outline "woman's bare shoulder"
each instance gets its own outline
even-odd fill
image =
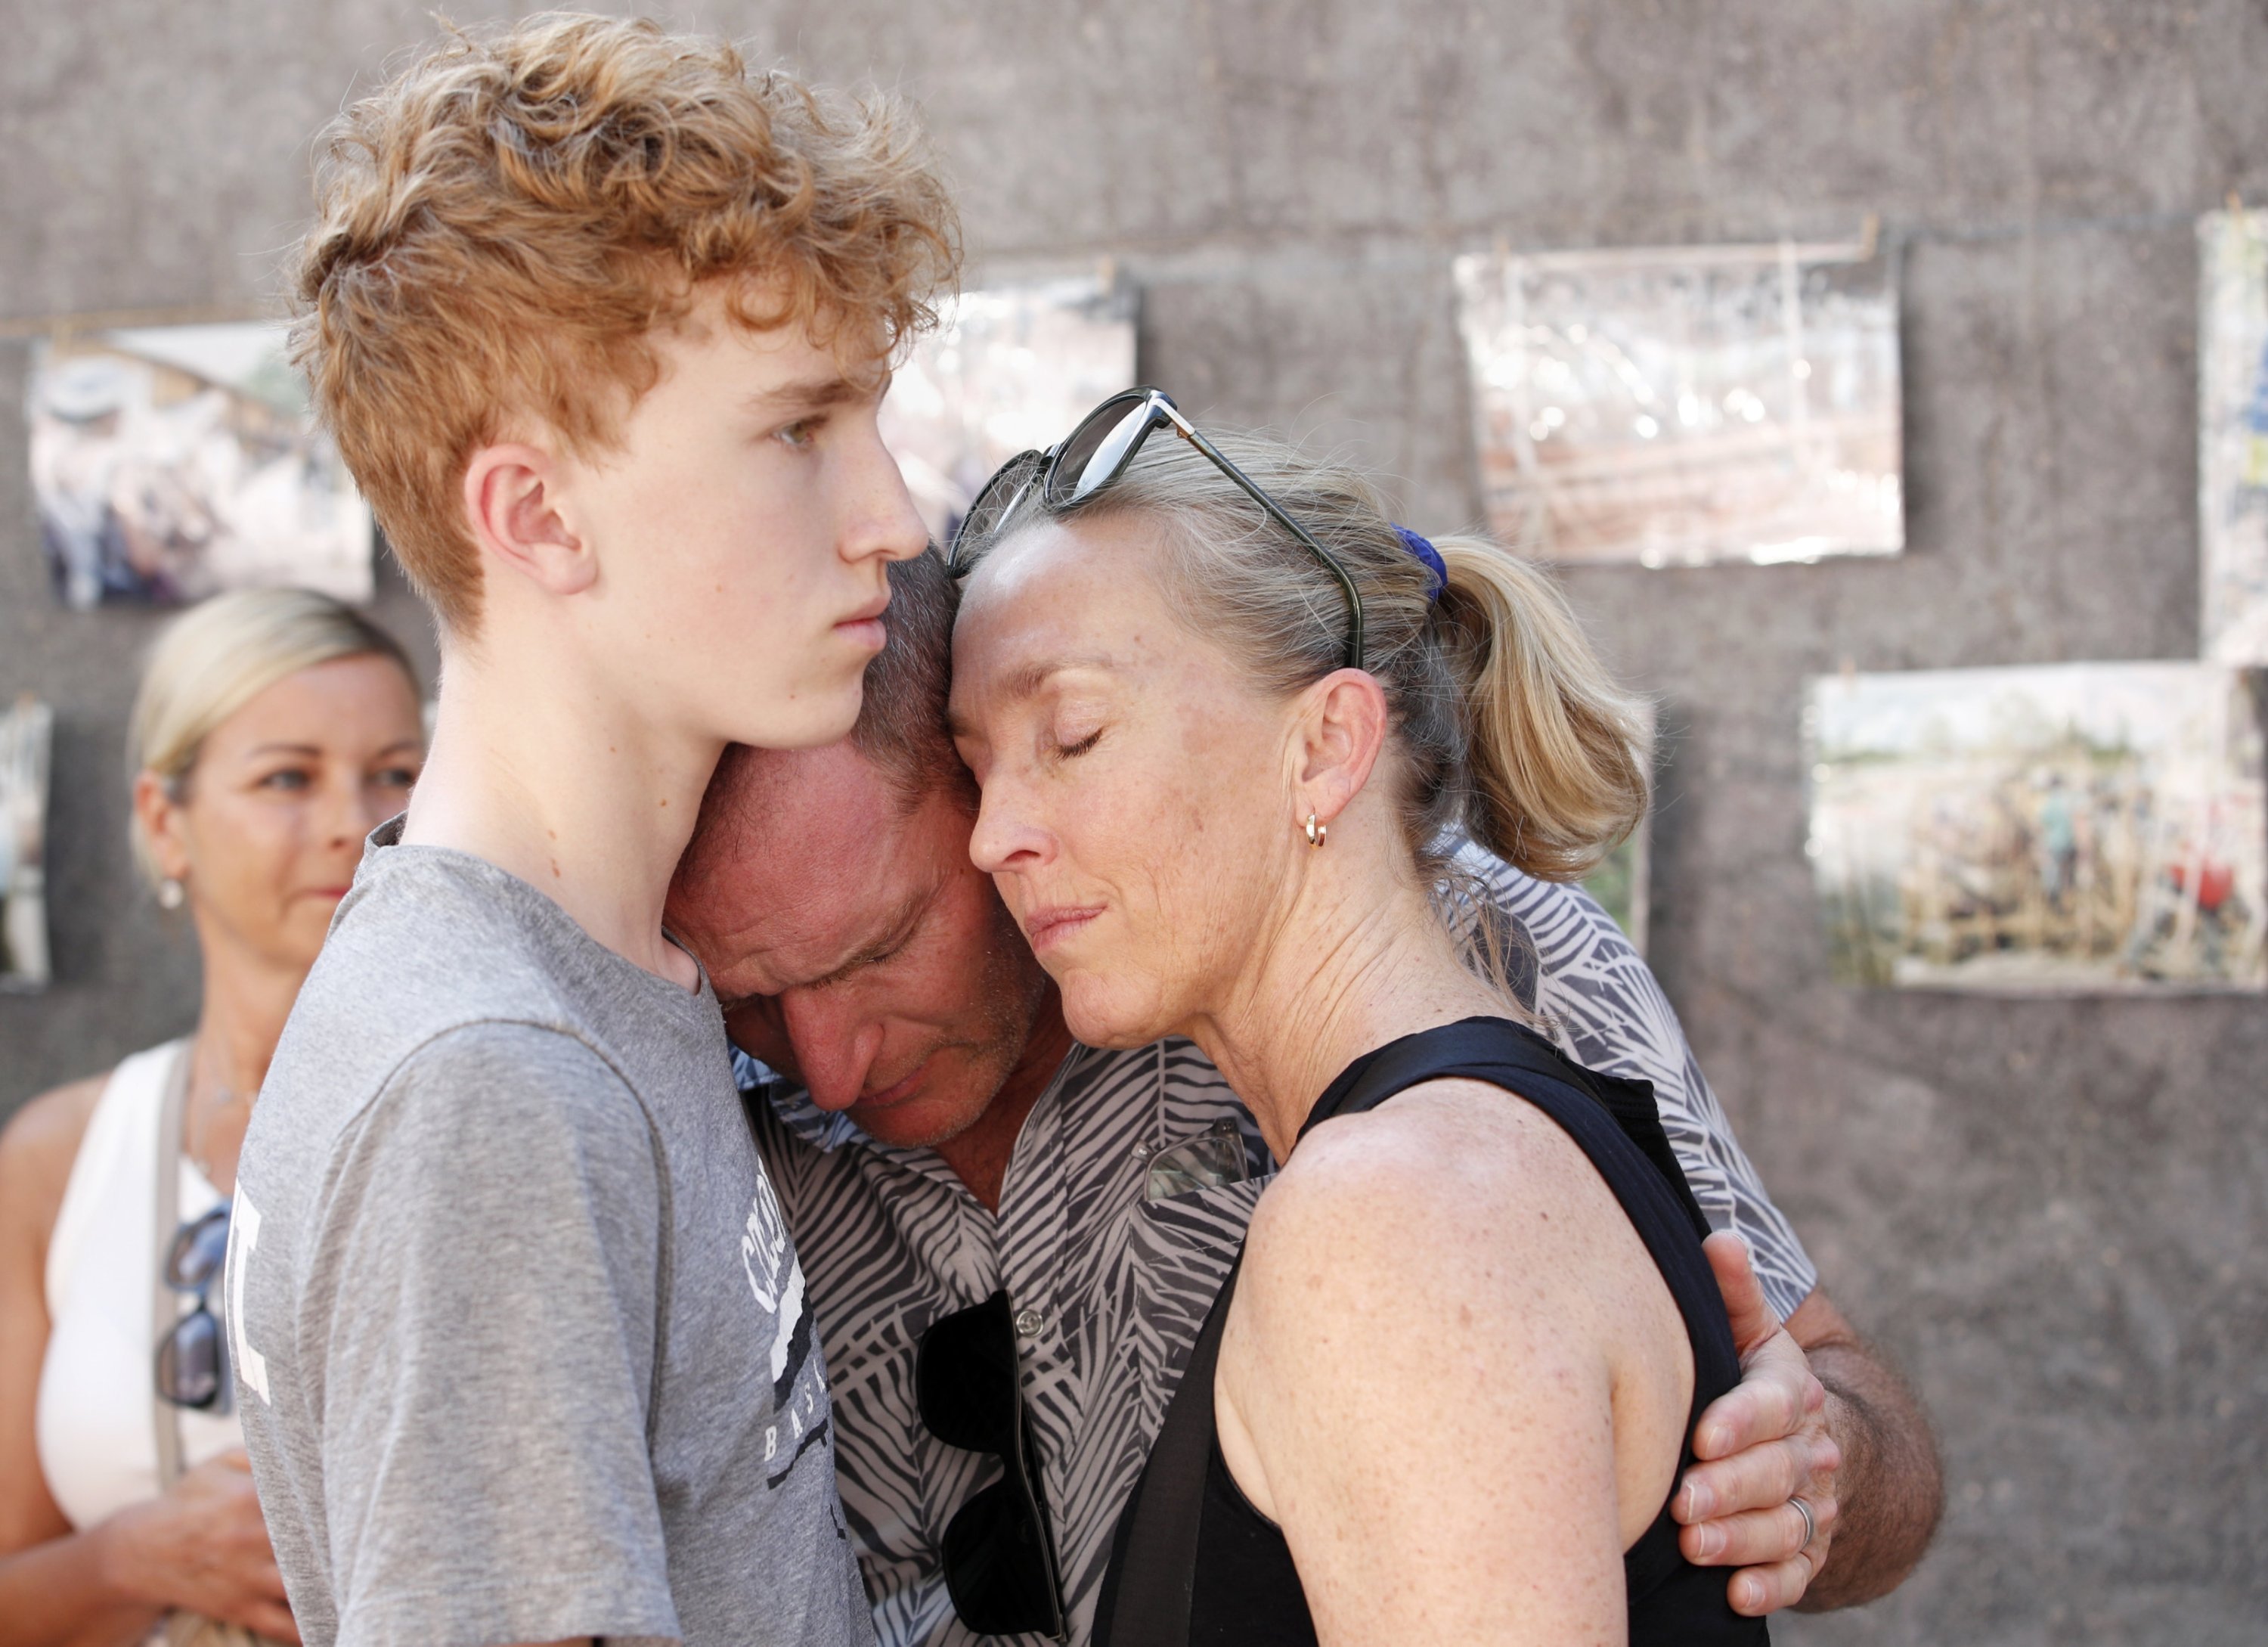
[[[0,1130],[0,1206],[7,1208],[0,1222],[12,1236],[28,1230],[40,1239],[52,1228],[78,1149],[109,1078],[106,1074],[84,1078],[48,1090],[26,1101]]]
[[[1575,1141],[1539,1110],[1484,1082],[1448,1078],[1416,1086],[1376,1110],[1333,1120],[1303,1140],[1258,1205],[1248,1248],[1247,1269],[1302,1270],[1318,1263],[1343,1266],[1371,1254],[1387,1268],[1406,1273],[1436,1265],[1492,1264],[1510,1248],[1541,1252],[1562,1247],[1598,1221],[1618,1216],[1613,1199]],[[1321,1250],[1314,1238],[1327,1230],[1330,1239]]]
[[[1548,1189],[1571,1159],[1584,1160],[1582,1150],[1545,1112],[1486,1082],[1446,1077],[1416,1085],[1371,1111],[1334,1119],[1301,1141],[1276,1182],[1296,1196],[1407,1195],[1454,1207],[1470,1199],[1493,1203],[1506,1190],[1541,1180]]]

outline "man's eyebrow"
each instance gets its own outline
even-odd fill
[[[908,942],[934,902],[939,887],[933,885],[916,890],[894,911],[882,935],[859,947],[848,957],[824,974],[796,987],[813,988],[832,984],[895,950]]]
[[[889,386],[889,375],[886,373],[860,380],[840,373],[794,380],[752,394],[743,403],[747,410],[762,417],[804,415],[846,404],[861,404],[879,400]]]

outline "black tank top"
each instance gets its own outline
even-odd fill
[[[1296,1569],[1281,1532],[1252,1507],[1229,1473],[1213,1423],[1213,1386],[1219,1345],[1238,1274],[1233,1267],[1204,1323],[1139,1485],[1119,1525],[1097,1619],[1096,1647],[1312,1647],[1317,1638]],[[1693,1462],[1689,1438],[1703,1408],[1737,1383],[1741,1373],[1720,1295],[1699,1243],[1709,1229],[1660,1124],[1650,1084],[1604,1076],[1573,1063],[1536,1033],[1506,1020],[1484,1016],[1402,1038],[1355,1060],[1316,1103],[1300,1136],[1334,1117],[1368,1111],[1408,1088],[1439,1078],[1471,1078],[1498,1085],[1546,1112],[1585,1151],[1641,1237],[1680,1308],[1691,1345],[1696,1380],[1678,1476]],[[1727,1598],[1727,1569],[1693,1567],[1680,1552],[1668,1503],[1624,1556],[1631,1647],[1756,1647],[1769,1641],[1765,1623],[1733,1613]]]

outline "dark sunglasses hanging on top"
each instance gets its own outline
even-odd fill
[[[206,1410],[220,1404],[227,1379],[226,1356],[218,1319],[208,1306],[208,1295],[225,1267],[231,1208],[225,1203],[180,1226],[167,1251],[162,1268],[164,1281],[173,1291],[192,1295],[195,1307],[161,1338],[157,1351],[156,1378],[158,1394],[177,1406]]]
[[[923,1333],[917,1346],[915,1377],[918,1412],[926,1429],[949,1445],[998,1457],[1005,1477],[972,1496],[948,1524],[942,1540],[945,1576],[956,1615],[968,1629],[985,1635],[1043,1634],[1059,1641],[1066,1640],[1067,1624],[1040,1466],[1024,1405],[1012,1311],[1008,1294],[1000,1289],[982,1303],[939,1318]]]

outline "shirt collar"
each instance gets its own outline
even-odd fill
[[[843,1112],[828,1112],[814,1103],[806,1089],[736,1046],[731,1052],[736,1086],[744,1096],[758,1097],[769,1104],[782,1124],[804,1142],[825,1153],[855,1146],[894,1156],[933,1156],[932,1150],[906,1150],[873,1140]],[[1075,1042],[1035,1105],[1035,1111],[1058,1098],[1073,1074],[1105,1053]]]

